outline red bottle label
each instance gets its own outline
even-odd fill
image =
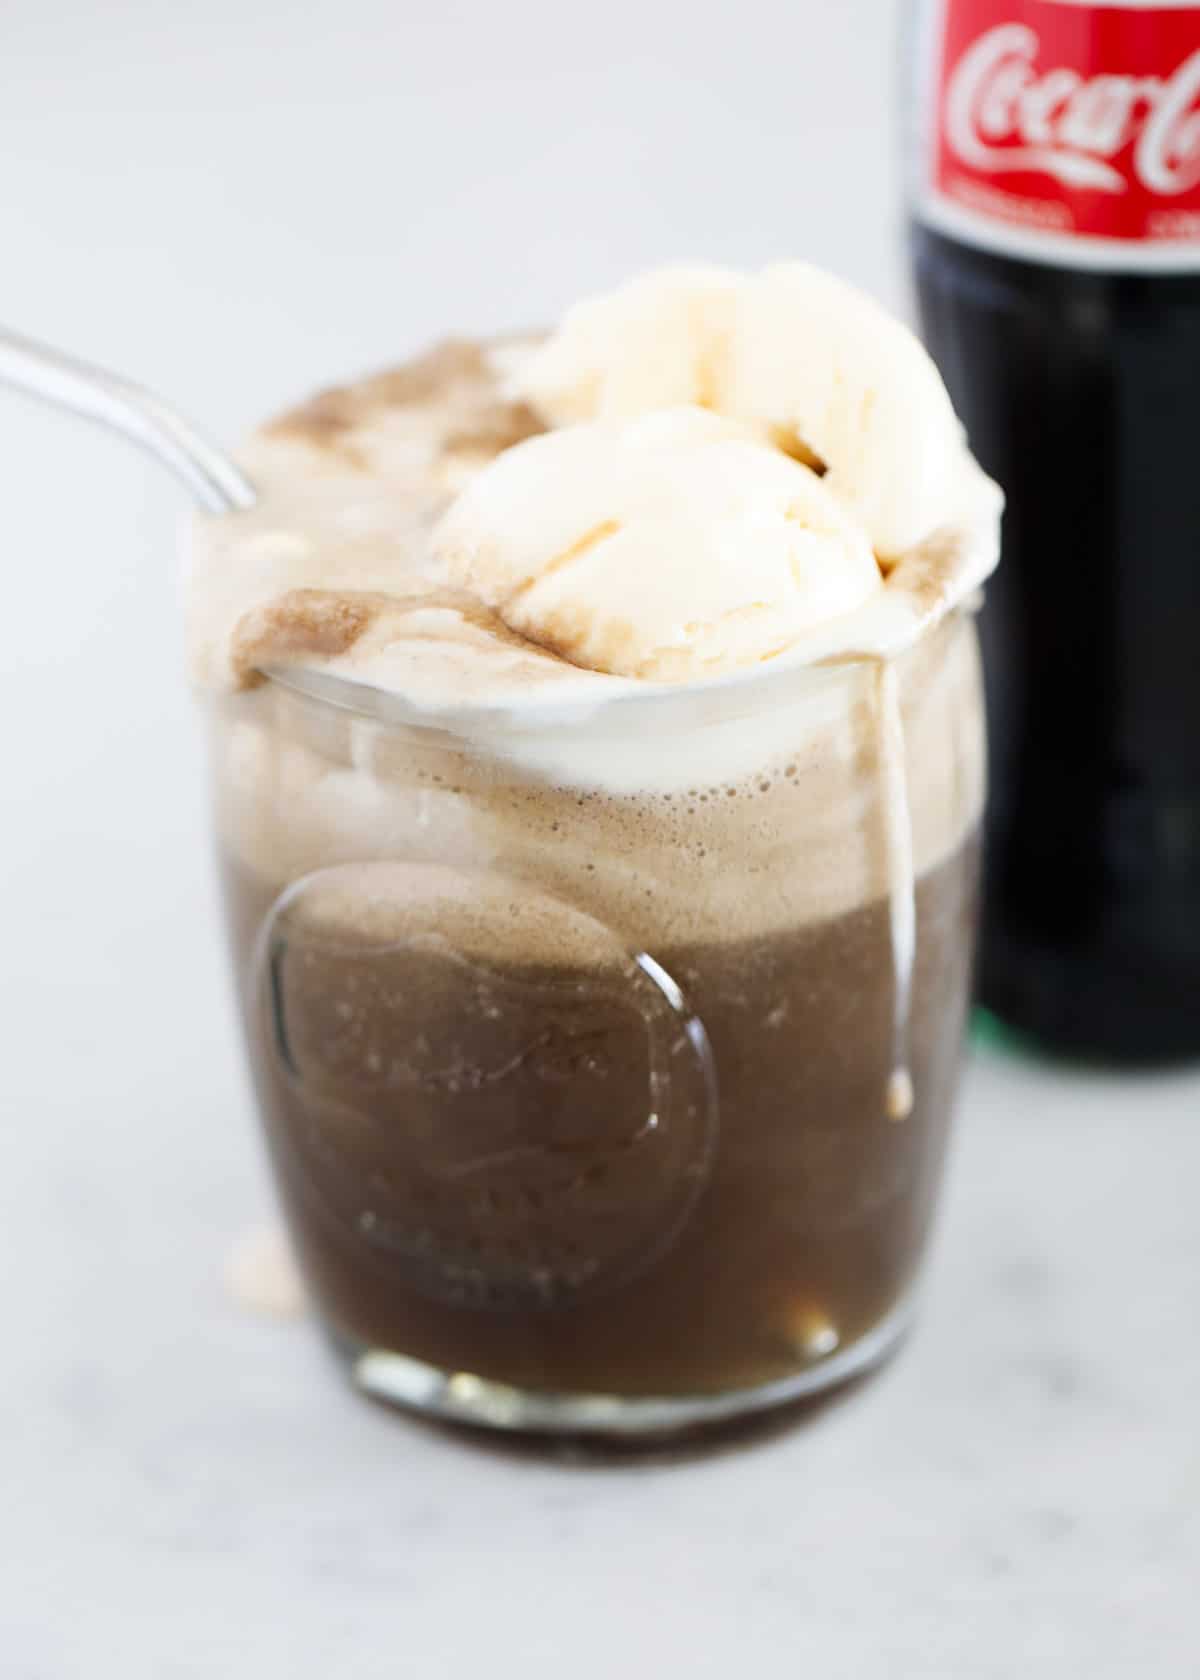
[[[926,12],[923,58],[924,187],[921,210],[927,219],[967,240],[1024,255],[1113,268],[1200,268],[1200,5],[1089,3],[1076,0],[935,0]]]

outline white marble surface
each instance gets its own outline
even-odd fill
[[[749,1674],[786,1660],[830,1676],[948,1676],[948,1680],[1196,1674],[1200,1553],[1200,1243],[1194,1205],[1200,1166],[1200,1080],[1096,1080],[983,1058],[973,1067],[922,1319],[911,1343],[885,1374],[789,1431],[710,1455],[598,1464],[471,1445],[367,1405],[345,1390],[306,1326],[253,1322],[231,1306],[219,1283],[222,1253],[258,1200],[224,1043],[186,1043],[168,997],[151,1006],[127,994],[99,1024],[107,1037],[125,1013],[136,1056],[47,1023],[39,1135],[18,1121],[3,1182],[9,1263],[3,1286],[7,1373],[0,1401],[0,1471],[9,1537],[0,1589],[5,1673],[17,1680],[73,1680],[87,1676],[289,1676],[502,1675]]]
[[[362,1404],[342,1388],[306,1326],[263,1325],[237,1312],[220,1283],[227,1247],[269,1203],[234,1045],[207,852],[201,742],[178,671],[170,549],[177,498],[116,445],[0,398],[4,591],[0,622],[0,1020],[4,1021],[0,1422],[0,1672],[6,1680],[393,1680],[396,1675],[746,1675],[771,1667],[836,1680],[1180,1677],[1200,1668],[1200,1219],[1200,1076],[1104,1081],[984,1058],[973,1066],[921,1326],[884,1377],[791,1432],[710,1457],[590,1466],[469,1446]],[[811,251],[896,299],[900,270],[887,144],[891,4],[808,0],[742,0],[736,27],[689,4],[403,8],[371,0],[299,8],[274,0],[166,7],[143,0],[12,0],[4,9],[0,168],[7,318],[143,374],[225,434],[289,392],[395,353],[445,325],[538,320],[581,287],[682,252],[747,262]]]

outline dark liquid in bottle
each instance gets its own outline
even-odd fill
[[[1008,493],[1002,566],[989,584],[982,622],[991,746],[991,786],[981,974],[981,998],[1005,1020],[1060,1050],[1132,1062],[1200,1055],[1200,443],[1200,276],[1077,272],[979,251],[917,226],[912,237],[923,331],[982,464]]]

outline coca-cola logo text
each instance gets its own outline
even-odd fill
[[[1161,196],[1182,195],[1200,182],[1200,48],[1192,52],[1165,75],[1110,72],[1088,76],[1047,56],[1038,32],[1026,23],[1008,22],[986,30],[958,58],[946,80],[943,109],[944,137],[955,157],[973,171],[988,174],[1026,172],[1045,175],[1075,191],[1123,194],[1131,188],[1130,170],[1144,191]]]

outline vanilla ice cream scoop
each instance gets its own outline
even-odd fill
[[[744,280],[738,273],[713,266],[669,266],[638,277],[611,293],[585,299],[568,310],[559,327],[516,372],[518,392],[556,426],[592,419],[620,419],[675,406],[691,405],[722,411],[727,383],[727,352],[733,329],[736,301]]]
[[[946,523],[967,460],[963,435],[938,370],[915,336],[865,294],[807,263],[786,263],[748,277],[712,268],[670,268],[648,274],[603,297],[585,301],[568,312],[559,330],[517,371],[519,392],[556,426],[586,418],[621,419],[681,402],[694,403],[752,426],[776,447],[824,471],[826,488],[860,521],[880,559],[894,560]]]
[[[699,408],[672,408],[629,422],[602,420],[574,425],[530,439],[499,455],[461,494],[435,528],[432,544],[452,583],[484,601],[513,629],[579,666],[616,675],[682,681],[758,663],[783,652],[806,631],[858,609],[882,589],[882,578],[866,535],[812,470],[764,442],[747,427]]]

